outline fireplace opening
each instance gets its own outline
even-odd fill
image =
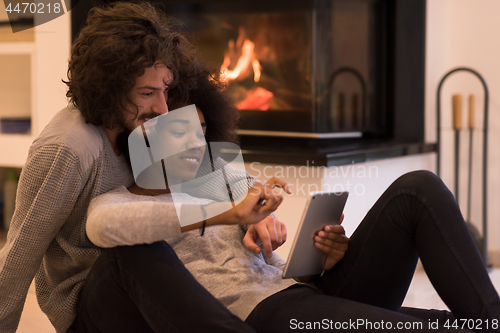
[[[179,26],[194,42],[206,60],[220,68],[228,90],[241,113],[241,133],[243,137],[265,136],[312,139],[330,143],[333,138],[377,139],[399,141],[423,141],[425,29],[425,0],[260,0],[240,2],[224,0],[164,0],[156,1],[165,12],[184,23]],[[73,11],[73,35],[77,33],[86,15],[85,9],[80,7],[78,11]],[[96,5],[112,2],[95,0]]]
[[[244,134],[252,134],[252,130],[265,134],[294,133],[335,134],[339,137],[356,137],[364,133],[384,134],[386,125],[375,113],[384,109],[383,99],[377,97],[383,94],[384,85],[379,68],[385,67],[383,34],[387,28],[383,21],[385,6],[382,1],[327,1],[273,1],[272,7],[266,2],[230,4],[223,2],[185,2],[163,1],[165,11],[185,23],[185,32],[192,36],[201,52],[209,61],[219,65],[229,91],[242,113]]]

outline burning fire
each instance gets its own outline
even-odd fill
[[[254,55],[254,43],[253,43],[247,39],[244,42],[242,48],[242,55],[238,59],[236,65],[233,70],[229,70],[228,68],[231,62],[228,52],[226,52],[223,63],[221,67],[221,72],[224,72],[226,81],[234,80],[238,78],[243,72],[247,70],[251,62],[252,67],[254,71],[254,81],[257,82],[260,80],[260,64],[258,60],[252,58],[256,55]],[[230,40],[229,45],[230,49],[234,48],[234,41]]]
[[[224,79],[226,82],[243,80],[250,75],[250,66],[253,71],[253,78],[255,82],[259,82],[261,77],[261,64],[257,59],[254,50],[256,45],[246,37],[245,29],[240,26],[236,43],[232,38],[228,44],[228,49],[225,51],[223,64],[220,66],[221,73],[224,73]],[[259,87],[247,91],[245,99],[237,105],[239,109],[268,110],[270,106],[270,102],[273,97],[273,93],[263,88]],[[236,64],[230,70],[229,67],[233,64]]]
[[[248,70],[251,64],[254,74],[254,81],[257,82],[260,80],[261,70],[261,66],[258,60],[256,59],[254,51],[255,44],[245,37],[245,29],[240,26],[237,42],[231,39],[228,44],[228,50],[226,50],[223,63],[221,67],[221,72],[225,73],[225,81],[231,81],[237,79],[245,79],[248,75]],[[229,66],[236,61],[236,64],[232,70],[229,69]]]

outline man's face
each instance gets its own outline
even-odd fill
[[[174,77],[171,72],[164,64],[157,63],[153,66],[145,69],[145,74],[136,78],[134,86],[129,94],[130,98],[134,104],[138,107],[139,111],[136,118],[135,106],[129,105],[128,110],[124,111],[125,113],[126,129],[131,131],[148,120],[157,116],[168,112],[167,102],[168,96],[168,87]]]

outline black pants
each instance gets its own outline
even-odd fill
[[[303,286],[294,286],[269,297],[260,303],[244,322],[233,315],[204,289],[185,268],[170,247],[163,242],[153,244],[105,250],[93,266],[80,295],[77,317],[72,328],[78,332],[288,332],[303,328],[309,331],[339,330],[364,331],[388,330],[414,332],[444,332],[449,330],[442,325],[450,324],[450,331],[464,331],[481,328],[481,332],[500,331],[500,300],[482,263],[480,255],[466,227],[455,199],[439,178],[429,172],[420,171],[403,175],[391,185],[371,209],[352,236],[346,256],[334,268],[326,272],[316,283],[317,289]],[[419,255],[433,286],[452,312],[400,308],[410,284]],[[452,328],[454,323],[464,330]]]

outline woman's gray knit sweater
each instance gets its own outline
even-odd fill
[[[79,111],[73,107],[68,107],[58,113],[31,146],[26,164],[22,172],[18,187],[16,208],[5,245],[0,251],[0,332],[15,332],[19,322],[24,303],[31,282],[35,276],[37,298],[42,310],[49,318],[58,333],[66,332],[76,316],[76,303],[79,292],[90,268],[100,253],[100,249],[89,241],[86,232],[87,210],[92,198],[123,185],[128,187],[134,181],[127,162],[122,156],[116,156],[108,139],[102,128],[85,123]],[[207,199],[220,200],[220,191],[226,191],[226,184],[215,179],[199,186]],[[227,176],[233,190],[244,193],[250,184],[246,175],[236,172]]]

